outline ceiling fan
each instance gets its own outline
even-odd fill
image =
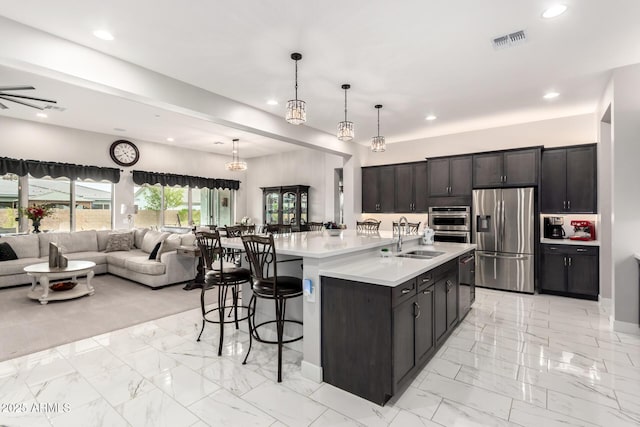
[[[44,107],[20,100],[23,99],[55,104],[57,102],[53,100],[49,100],[45,99],[26,96],[8,93],[4,91],[29,90],[34,90],[35,88],[31,86],[0,86],[0,99],[20,104],[41,110],[44,110]],[[7,109],[9,108],[0,101],[0,109]]]

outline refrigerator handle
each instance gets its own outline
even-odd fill
[[[500,250],[503,251],[504,249],[504,241],[506,233],[506,222],[505,203],[503,199],[501,202],[502,206],[501,217],[501,224],[502,230],[501,234],[502,234],[500,241]]]

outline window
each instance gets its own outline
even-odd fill
[[[75,181],[75,230],[112,229],[112,202],[113,184],[108,182]]]
[[[188,203],[188,197],[189,189],[185,187],[171,187],[165,186],[163,189],[165,212],[164,213],[164,225],[171,226],[189,226],[188,217],[189,208]]]
[[[141,186],[134,186],[134,203],[138,206],[138,210],[134,217],[134,222],[136,227],[145,227],[157,229],[162,225],[161,217],[162,211],[162,187],[159,185],[151,185],[145,184]]]
[[[71,180],[63,178],[54,179],[48,178],[34,178],[29,175],[28,182],[28,206],[36,205],[49,205],[53,207],[52,215],[45,218],[41,221],[40,231],[71,231]]]
[[[0,233],[13,233],[18,232],[18,223],[17,219],[19,216],[18,206],[19,208],[19,179],[17,175],[11,174],[0,176]]]
[[[213,198],[214,204],[213,209],[215,216],[215,224],[219,226],[232,225],[235,223],[234,210],[234,202],[235,191],[227,189],[215,189],[211,191],[215,194]]]

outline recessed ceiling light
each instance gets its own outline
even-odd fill
[[[165,139],[169,142],[174,142],[174,138],[170,137],[169,137]]]
[[[273,106],[278,105],[278,101],[272,99],[267,101],[267,104]]]
[[[556,17],[562,14],[567,10],[567,6],[563,4],[558,4],[548,8],[542,13],[542,17],[546,19],[551,19]]]
[[[37,113],[36,116],[42,118],[47,118],[48,116],[47,114],[43,113]]]
[[[113,128],[113,130],[120,132],[124,132],[127,130],[123,128]]]
[[[114,39],[114,37],[109,31],[105,30],[95,30],[93,33],[94,36],[102,40],[109,41],[115,40]]]
[[[222,145],[225,143],[221,141],[216,141],[212,143],[215,145]]]
[[[428,121],[432,121],[438,118],[436,117],[438,116],[433,115],[429,115],[424,119]]]
[[[542,97],[545,99],[552,99],[557,98],[560,94],[557,92],[548,92]]]

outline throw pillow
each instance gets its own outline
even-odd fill
[[[0,262],[3,261],[15,260],[18,259],[18,258],[15,252],[12,247],[8,243],[4,242],[5,243],[0,243]]]
[[[126,233],[110,233],[109,236],[106,247],[105,252],[124,251],[129,251],[131,247],[132,234],[128,232]]]
[[[164,240],[170,233],[166,232],[162,232],[154,230],[149,230],[144,236],[142,242],[141,250],[146,253],[150,253],[155,248],[156,244]]]
[[[150,254],[148,258],[150,260],[156,260],[158,252],[161,246],[162,242],[158,242]]]
[[[181,244],[181,236],[178,234],[171,234],[165,239],[161,243],[161,245],[156,257],[156,261],[161,262],[161,256],[163,253],[175,251]]]
[[[142,247],[144,235],[150,230],[147,228],[136,228],[134,231],[134,244],[136,248],[141,249]]]

